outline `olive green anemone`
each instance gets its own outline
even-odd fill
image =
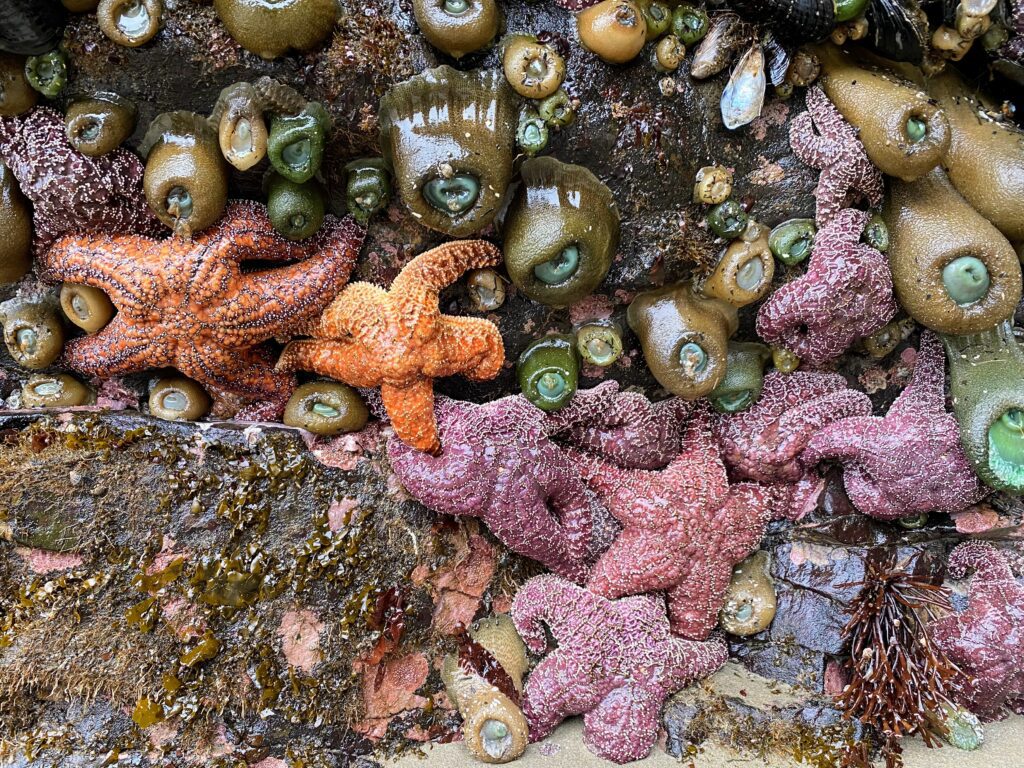
[[[511,180],[518,112],[515,96],[500,70],[461,72],[445,65],[425,71],[392,87],[381,100],[379,115],[382,150],[393,171],[393,182],[402,200],[421,224],[454,237],[465,237],[489,225],[505,202],[506,190]]]
[[[330,381],[316,381],[299,386],[293,394],[286,407],[283,420],[285,424],[305,429],[315,434],[329,436],[361,430],[366,424],[369,416],[368,409],[356,390],[346,384]]]
[[[527,399],[545,411],[557,410],[567,405],[575,394],[578,384],[580,363],[575,348],[574,339],[567,335],[558,334],[547,336],[530,344],[519,357],[517,364],[517,376],[521,390]]]
[[[1024,492],[1024,355],[1010,322],[1006,320],[983,332],[969,335],[942,335],[949,363],[953,409],[960,428],[961,442],[968,457],[982,481],[994,489],[1014,493]]]
[[[554,158],[544,157],[525,161],[520,171],[522,180],[505,217],[502,230],[505,265],[511,280],[530,299],[553,306],[566,306],[590,294],[607,275],[619,241],[619,214],[611,191],[584,167],[562,163]]]
[[[713,407],[721,413],[734,413],[746,410],[759,400],[763,388],[764,368],[771,355],[770,349],[765,345],[754,342],[743,342],[729,341],[725,376],[709,395],[709,399]]]

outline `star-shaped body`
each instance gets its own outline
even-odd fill
[[[840,210],[850,205],[857,194],[863,195],[873,207],[881,203],[884,191],[882,174],[870,161],[855,128],[845,120],[819,86],[813,86],[805,93],[808,111],[794,117],[790,124],[790,144],[794,155],[804,163],[821,171],[815,192],[816,204],[816,220],[819,226],[827,225]]]
[[[584,739],[589,749],[604,758],[619,763],[641,759],[649,753],[657,737],[660,713],[665,698],[692,682],[714,673],[728,658],[727,646],[719,637],[702,643],[672,636],[661,596],[643,594],[612,601],[557,577],[548,575],[535,577],[519,588],[510,615],[529,650],[542,654],[547,648],[546,625],[559,646],[541,661],[527,679],[523,706],[533,742],[546,737],[566,716],[584,715]]]
[[[959,703],[985,720],[1000,719],[1005,707],[1017,712],[1024,712],[1024,590],[1015,579],[1005,554],[991,544],[978,541],[960,543],[951,553],[948,563],[948,576],[958,579],[964,577],[970,568],[975,571],[968,593],[969,604],[965,611],[936,620],[929,625],[929,632],[934,642],[964,674],[962,691],[957,698]]]
[[[592,561],[607,547],[616,531],[614,522],[582,480],[572,462],[548,437],[565,429],[618,390],[607,383],[591,390],[579,391],[567,407],[549,414],[518,394],[480,405],[439,397],[435,409],[443,450],[436,456],[412,448],[395,436],[387,442],[391,466],[407,490],[426,506],[440,513],[480,517],[499,540],[516,552],[536,560],[562,576],[579,581],[585,579]]]
[[[612,598],[665,589],[673,633],[692,639],[705,639],[715,626],[734,565],[751,553],[757,546],[770,519],[792,516],[792,509],[806,504],[806,486],[741,484],[729,485],[723,463],[711,433],[711,418],[706,403],[700,403],[684,429],[679,455],[661,471],[627,469],[589,454],[571,453],[585,480],[625,528],[597,562],[588,581],[588,588],[605,597]]]
[[[825,426],[814,435],[801,458],[811,467],[824,459],[842,462],[846,490],[852,502],[862,513],[879,519],[890,520],[934,511],[957,512],[981,500],[987,492],[980,482],[962,448],[957,420],[945,409],[944,368],[945,359],[941,344],[931,332],[924,332],[921,337],[919,353],[911,382],[893,403],[885,417],[862,415],[845,418]]]
[[[864,393],[850,389],[841,374],[799,371],[788,374],[772,371],[765,376],[761,398],[749,409],[733,414],[717,414],[715,418],[715,433],[721,447],[724,460],[734,477],[765,482],[797,482],[804,478],[808,469],[799,456],[813,436],[826,426],[845,417],[870,415],[872,410],[870,398]]]
[[[678,397],[652,403],[640,392],[619,392],[617,382],[607,382],[601,387],[607,387],[608,397],[577,398],[574,407],[576,425],[567,430],[562,436],[569,444],[613,461],[620,466],[644,469],[656,469],[666,466],[679,452],[682,422],[692,408],[692,402]]]
[[[365,231],[350,218],[327,217],[318,235],[296,244],[275,233],[262,204],[236,201],[228,206],[223,221],[192,239],[172,238],[157,241],[143,236],[90,234],[63,237],[40,258],[44,278],[90,285],[105,291],[119,312],[98,334],[70,341],[65,349],[65,362],[79,372],[104,378],[170,365],[200,383],[218,398],[228,394],[267,401],[267,418],[279,413],[294,387],[293,376],[273,370],[273,362],[259,344],[274,337],[288,335],[315,318],[344,285],[358,257]],[[241,262],[254,259],[297,262],[291,265],[242,273]]]
[[[438,308],[439,293],[467,270],[501,264],[501,251],[485,241],[452,241],[417,256],[401,270],[389,290],[367,283],[351,283],[330,305],[310,330],[311,340],[294,341],[286,347],[278,366],[285,370],[309,370],[358,387],[379,387],[383,403],[398,436],[415,449],[435,453],[441,448],[434,413],[433,379],[459,374],[478,382],[496,377],[505,359],[501,335],[493,322],[480,318],[443,315]]]
[[[0,118],[0,159],[12,170],[21,190],[33,204],[34,250],[38,256],[60,236],[68,233],[101,232],[116,234],[156,235],[165,230],[150,209],[142,189],[144,166],[132,152],[120,148],[98,157],[85,156],[72,147],[67,138],[64,118],[52,108],[40,107],[20,117]]]
[[[836,359],[856,340],[874,333],[895,316],[897,310],[888,260],[881,252],[859,241],[870,214],[854,209],[844,209],[815,235],[809,267],[804,275],[778,288],[760,308],[757,318],[757,334],[769,343],[786,347],[811,366],[818,366]]]

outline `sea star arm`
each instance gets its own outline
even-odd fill
[[[155,241],[139,236],[113,236],[96,234],[63,237],[40,255],[38,261],[41,277],[49,281],[61,280],[91,286],[103,290],[117,307],[135,312],[155,307],[162,295],[162,283],[158,276],[161,265],[148,258],[139,258],[138,254],[151,255],[164,252]]]
[[[671,649],[670,660],[666,663],[664,688],[670,693],[681,689],[692,682],[712,674],[723,666],[728,659],[728,647],[721,633],[716,633],[706,641],[696,641],[675,637],[670,638]]]
[[[382,401],[397,435],[405,442],[418,450],[436,454],[441,448],[434,411],[433,379],[424,378],[415,380],[410,384],[401,387],[382,382],[380,390]]]
[[[941,344],[933,333],[926,331],[921,335],[917,360],[911,382],[895,400],[888,411],[887,418],[891,415],[897,417],[925,412],[936,414],[945,414],[945,359]]]
[[[279,403],[282,411],[287,399],[295,387],[294,377],[289,373],[274,370],[271,359],[264,349],[257,347],[247,349],[227,348],[208,343],[199,348],[194,343],[187,349],[179,352],[175,365],[181,372],[197,381],[218,397],[231,393],[248,398],[266,400]]]
[[[493,378],[499,373],[504,362],[504,348],[501,335],[497,327],[490,321],[482,318],[469,317],[441,316],[439,323],[438,353],[430,357],[423,369],[424,374],[432,379],[459,374],[473,381],[485,381]]]
[[[845,418],[828,425],[814,434],[801,454],[801,459],[807,467],[812,467],[825,460],[835,460],[845,462],[856,461],[871,439],[875,424],[882,420],[878,417],[866,416]]]
[[[794,155],[803,163],[813,168],[821,169],[828,164],[829,159],[826,153],[827,142],[815,132],[810,112],[804,112],[793,117],[790,123],[790,145]]]
[[[171,364],[172,358],[160,344],[158,338],[148,337],[127,323],[119,316],[115,317],[100,333],[68,341],[62,358],[68,366],[82,373],[106,378]]]
[[[431,328],[436,317],[440,291],[454,282],[467,270],[493,266],[501,263],[502,255],[499,248],[483,240],[459,240],[445,243],[417,256],[403,268],[392,284],[389,293],[393,300],[400,304],[399,318],[419,337],[428,337],[432,335]]]
[[[529,725],[531,741],[539,741],[548,735],[567,717],[585,713],[598,704],[600,695],[595,686],[578,664],[573,663],[567,650],[559,650],[552,653],[537,665],[527,680],[523,704],[523,711]]]
[[[283,350],[276,367],[284,371],[309,371],[341,381],[357,387],[373,387],[379,385],[379,380],[373,373],[373,367],[368,364],[365,351],[361,346],[348,341],[324,339],[290,341]]]
[[[303,260],[325,250],[341,249],[354,251],[353,262],[358,255],[366,230],[349,216],[342,219],[327,215],[317,233],[305,240],[293,241],[283,237],[274,228],[263,206],[250,201],[233,201],[228,204],[224,215],[218,225],[199,236],[215,248],[229,254],[234,260],[291,261]]]
[[[619,389],[618,381],[607,380],[594,387],[584,390],[578,390],[566,407],[544,414],[544,431],[549,435],[555,435],[577,426],[593,424],[607,418]]]
[[[288,266],[248,273],[241,276],[237,294],[218,308],[215,314],[217,324],[223,325],[227,336],[235,335],[250,338],[253,329],[259,329],[264,338],[287,334],[322,311],[334,297],[347,280],[357,257],[358,249],[337,248],[322,251],[305,260]]]
[[[642,759],[649,754],[657,737],[663,697],[635,682],[613,689],[594,707],[584,714],[584,743],[594,752],[601,757],[619,764]]]
[[[677,581],[667,592],[668,614],[673,633],[688,639],[705,640],[717,624],[719,611],[724,603],[725,594],[730,582],[733,563],[714,558],[694,561],[685,578]]]
[[[678,548],[664,542],[665,535],[627,526],[594,566],[587,584],[588,589],[606,598],[613,598],[672,587],[679,580]]]

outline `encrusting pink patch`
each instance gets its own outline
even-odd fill
[[[319,645],[324,626],[315,612],[305,609],[285,612],[276,634],[282,638],[282,652],[291,667],[309,672],[323,659]]]
[[[60,570],[64,570],[80,566],[84,561],[83,557],[76,553],[62,553],[24,547],[16,547],[14,551],[27,565],[34,573],[45,574]]]

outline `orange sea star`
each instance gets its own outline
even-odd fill
[[[159,240],[133,235],[85,234],[61,238],[39,259],[45,279],[87,284],[105,291],[119,312],[98,334],[70,341],[65,350],[65,362],[75,370],[102,378],[170,365],[200,383],[218,397],[231,393],[266,403],[250,415],[268,419],[279,414],[294,387],[293,376],[274,370],[261,342],[291,333],[317,316],[344,284],[356,262],[365,232],[353,219],[327,217],[318,235],[297,244],[275,233],[262,204],[234,201],[220,223],[191,239],[173,238]],[[287,266],[243,273],[239,263],[252,259],[299,262]]]
[[[342,292],[310,330],[312,339],[290,342],[277,365],[281,370],[308,370],[360,387],[380,387],[382,401],[398,437],[414,448],[436,454],[441,448],[434,412],[433,379],[458,374],[480,381],[496,377],[504,361],[504,347],[497,326],[482,318],[444,316],[438,308],[439,292],[469,269],[496,266],[503,258],[497,247],[484,241],[452,241],[419,255],[401,270],[389,290],[367,283],[352,283]]]

